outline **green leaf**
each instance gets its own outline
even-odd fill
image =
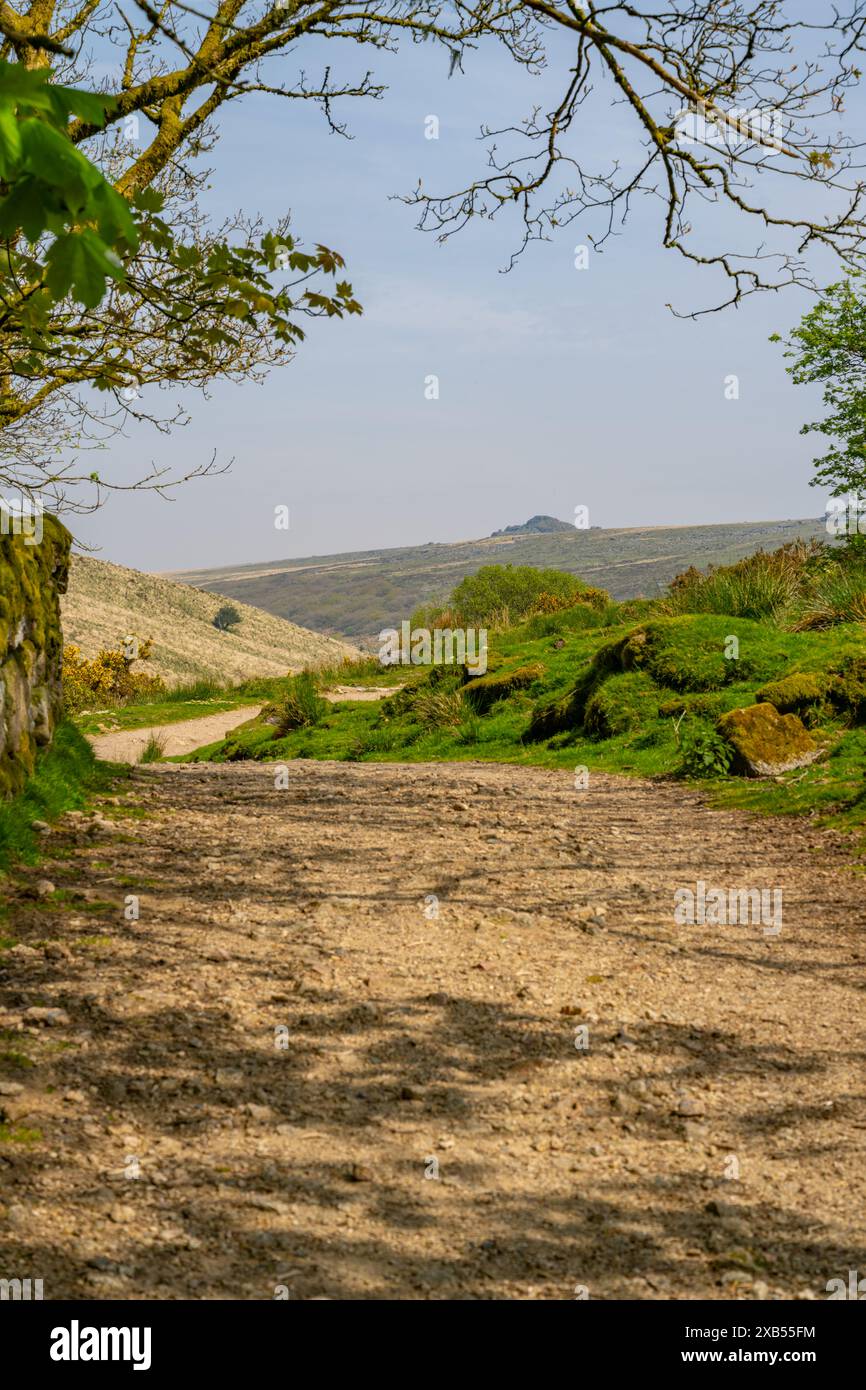
[[[49,92],[60,107],[64,115],[71,113],[89,124],[104,126],[107,114],[118,104],[115,96],[90,92],[58,85],[51,85]]]
[[[8,197],[0,202],[0,237],[7,239],[13,237],[20,227],[31,243],[35,243],[48,226],[49,218],[44,196],[44,190],[40,188],[39,180],[28,176],[17,181]]]
[[[138,231],[126,199],[107,183],[103,182],[93,191],[92,202],[100,233],[104,241],[111,245],[123,242],[131,249],[138,247]]]
[[[144,212],[156,213],[162,210],[165,200],[163,195],[157,190],[151,187],[147,187],[137,191],[133,199],[133,207],[137,210]]]
[[[117,279],[122,275],[122,267],[118,260],[89,228],[79,232],[71,232],[57,238],[47,254],[48,271],[46,277],[46,285],[58,299],[70,293],[87,308],[94,308],[104,296],[106,277]]]
[[[0,178],[10,180],[17,171],[20,164],[22,151],[21,140],[18,122],[12,110],[6,106],[0,106]]]
[[[50,101],[46,91],[49,74],[45,68],[28,68],[21,64],[2,61],[0,65],[0,98],[15,102],[23,102],[49,109]]]
[[[37,175],[44,182],[63,191],[64,200],[72,210],[80,210],[86,201],[88,190],[100,181],[102,176],[70,142],[66,136],[43,121],[33,118],[28,118],[20,123],[22,147],[22,162],[24,169]]]

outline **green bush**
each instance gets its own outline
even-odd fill
[[[219,609],[212,621],[214,626],[221,631],[228,631],[233,627],[239,624],[241,620],[240,614],[235,606],[230,604],[224,604]]]
[[[732,750],[723,738],[711,727],[698,725],[685,729],[681,737],[681,757],[680,770],[682,775],[697,778],[724,776],[729,771],[733,755]]]
[[[503,626],[519,623],[523,618],[535,613],[552,614],[578,603],[583,603],[597,609],[604,609],[610,602],[609,595],[604,591],[590,586],[576,576],[563,571],[522,566],[491,565],[482,567],[474,575],[466,576],[453,590],[449,605],[449,615],[458,617],[462,625]]]

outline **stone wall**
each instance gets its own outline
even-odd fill
[[[59,595],[66,590],[71,535],[53,516],[38,516],[25,533],[5,509],[0,508],[2,527],[0,538],[0,798],[7,798],[19,791],[33,770],[37,749],[50,743],[62,705],[61,672],[62,652]]]

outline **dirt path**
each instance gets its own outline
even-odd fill
[[[257,714],[262,706],[254,705],[179,722],[89,736],[89,740],[97,756],[107,761],[137,764],[151,736],[157,737],[163,745],[163,756],[182,755],[215,741]],[[395,693],[401,686],[390,687],[365,687],[337,686],[323,693],[325,699],[333,703],[345,701],[376,701]]]
[[[0,957],[0,1099],[8,1124],[0,1150],[0,1269],[45,1279],[45,1297],[270,1299],[284,1290],[293,1298],[575,1298],[826,1297],[826,1281],[866,1269],[866,1204],[863,1199],[864,890],[830,838],[805,825],[709,810],[682,788],[595,775],[582,793],[567,774],[488,765],[384,766],[293,762],[280,790],[267,764],[142,768],[106,825],[71,819],[46,842],[59,856],[24,880],[11,919],[23,944]],[[783,928],[774,938],[757,926],[676,926],[672,895],[700,879],[710,885],[783,888]],[[69,901],[22,896],[47,874]],[[124,896],[140,896],[140,920],[124,921]]]
[[[333,703],[348,701],[363,702],[368,702],[381,700],[398,692],[403,686],[398,684],[393,686],[368,687],[339,685],[323,692],[324,698]]]
[[[107,734],[90,736],[89,740],[98,758],[121,763],[137,763],[151,736],[158,738],[162,744],[164,756],[168,757],[187,753],[215,741],[257,714],[262,706],[252,705],[184,721],[129,730],[118,730]]]

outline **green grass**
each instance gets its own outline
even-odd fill
[[[352,761],[486,761],[570,769],[577,767],[655,777],[682,776],[690,745],[713,730],[721,713],[753,703],[761,686],[791,673],[835,671],[846,657],[866,655],[866,629],[856,622],[825,631],[787,632],[772,622],[709,613],[668,615],[661,604],[613,605],[591,617],[568,610],[490,635],[489,668],[504,697],[476,709],[462,693],[463,673],[453,668],[390,667],[390,678],[406,681],[404,691],[380,702],[334,704],[320,724],[275,737],[274,729],[253,718],[229,736],[186,757],[204,761],[322,758]],[[718,803],[774,813],[815,813],[842,826],[866,824],[866,730],[848,727],[837,711],[823,707],[811,720],[813,733],[828,752],[822,760],[775,781],[711,775],[700,782]],[[727,660],[724,652],[731,636],[739,642],[739,658]],[[431,698],[436,694],[448,719],[433,720]],[[507,679],[528,670],[530,681]],[[545,736],[530,736],[541,725]]]
[[[151,725],[159,726],[228,711],[250,702],[249,697],[232,698],[224,696],[219,698],[171,702],[162,698],[160,702],[143,702],[97,711],[89,711],[74,717],[75,724],[84,734],[92,735],[119,730],[130,730]]]
[[[138,762],[142,764],[147,764],[160,761],[165,751],[165,745],[166,735],[151,734],[139,756]]]
[[[81,808],[92,794],[112,790],[118,776],[128,775],[128,769],[105,763],[97,762],[87,741],[71,723],[63,721],[58,727],[52,744],[38,755],[35,773],[19,796],[0,804],[0,868],[4,868],[16,858],[32,863],[39,859],[41,835],[30,828],[34,820],[51,821],[68,809]]]

